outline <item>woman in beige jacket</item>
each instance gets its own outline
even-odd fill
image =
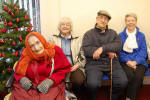
[[[73,83],[72,84],[72,88],[82,87],[81,86],[83,85],[85,78],[84,68],[85,62],[86,61],[85,58],[84,53],[81,47],[82,41],[82,37],[77,34],[72,34],[72,22],[70,18],[66,17],[65,17],[61,19],[58,25],[58,27],[59,33],[53,34],[53,35],[49,37],[49,41],[56,44],[56,45],[60,46],[65,54],[69,61],[72,65],[71,71],[70,75],[67,76],[66,81],[67,82]]]

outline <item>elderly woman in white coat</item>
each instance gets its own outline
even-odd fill
[[[77,89],[81,88],[81,86],[83,86],[85,78],[84,67],[86,61],[85,58],[84,53],[81,47],[82,41],[82,36],[79,36],[79,34],[73,34],[72,30],[73,28],[72,21],[71,19],[67,17],[63,17],[60,21],[58,25],[58,28],[59,32],[54,34],[51,34],[53,35],[49,37],[49,41],[56,44],[57,45],[61,47],[64,53],[73,67],[71,68],[71,72],[67,79],[66,80],[67,82],[71,82],[72,84],[72,88],[76,88]]]

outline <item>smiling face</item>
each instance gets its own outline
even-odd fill
[[[72,28],[72,22],[70,18],[66,17],[65,17],[60,20],[58,28],[61,34],[65,36],[67,36],[71,34]]]
[[[66,35],[66,34],[70,34],[71,30],[71,24],[70,23],[66,21],[66,22],[61,23],[60,28],[60,30],[61,34]]]
[[[28,38],[28,42],[31,49],[35,54],[42,54],[44,51],[44,47],[40,40],[36,37],[36,36],[32,35]]]
[[[125,21],[126,27],[129,32],[133,32],[135,30],[137,23],[137,19],[133,16],[129,16],[125,18]]]
[[[96,17],[96,19],[97,27],[103,30],[106,29],[107,24],[108,26],[109,18],[107,16],[103,15],[100,15]]]

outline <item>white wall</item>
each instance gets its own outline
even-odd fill
[[[150,0],[40,0],[41,19],[42,33],[45,36],[47,36],[47,34],[51,34],[51,33],[56,31],[57,29],[57,25],[60,18],[66,16],[72,18],[74,26],[74,32],[79,34],[83,34],[88,30],[94,27],[96,15],[99,10],[101,9],[106,10],[111,14],[112,18],[110,21],[109,26],[110,28],[115,29],[118,33],[122,31],[125,25],[124,22],[124,18],[125,14],[129,12],[133,12],[137,14],[138,18],[138,26],[140,27],[141,31],[145,33],[147,38],[149,35],[147,34],[150,34],[150,11],[149,13],[150,5]]]

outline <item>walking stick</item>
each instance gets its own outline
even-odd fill
[[[110,87],[110,100],[112,100],[112,59],[111,57],[110,69],[110,84],[111,82]]]

